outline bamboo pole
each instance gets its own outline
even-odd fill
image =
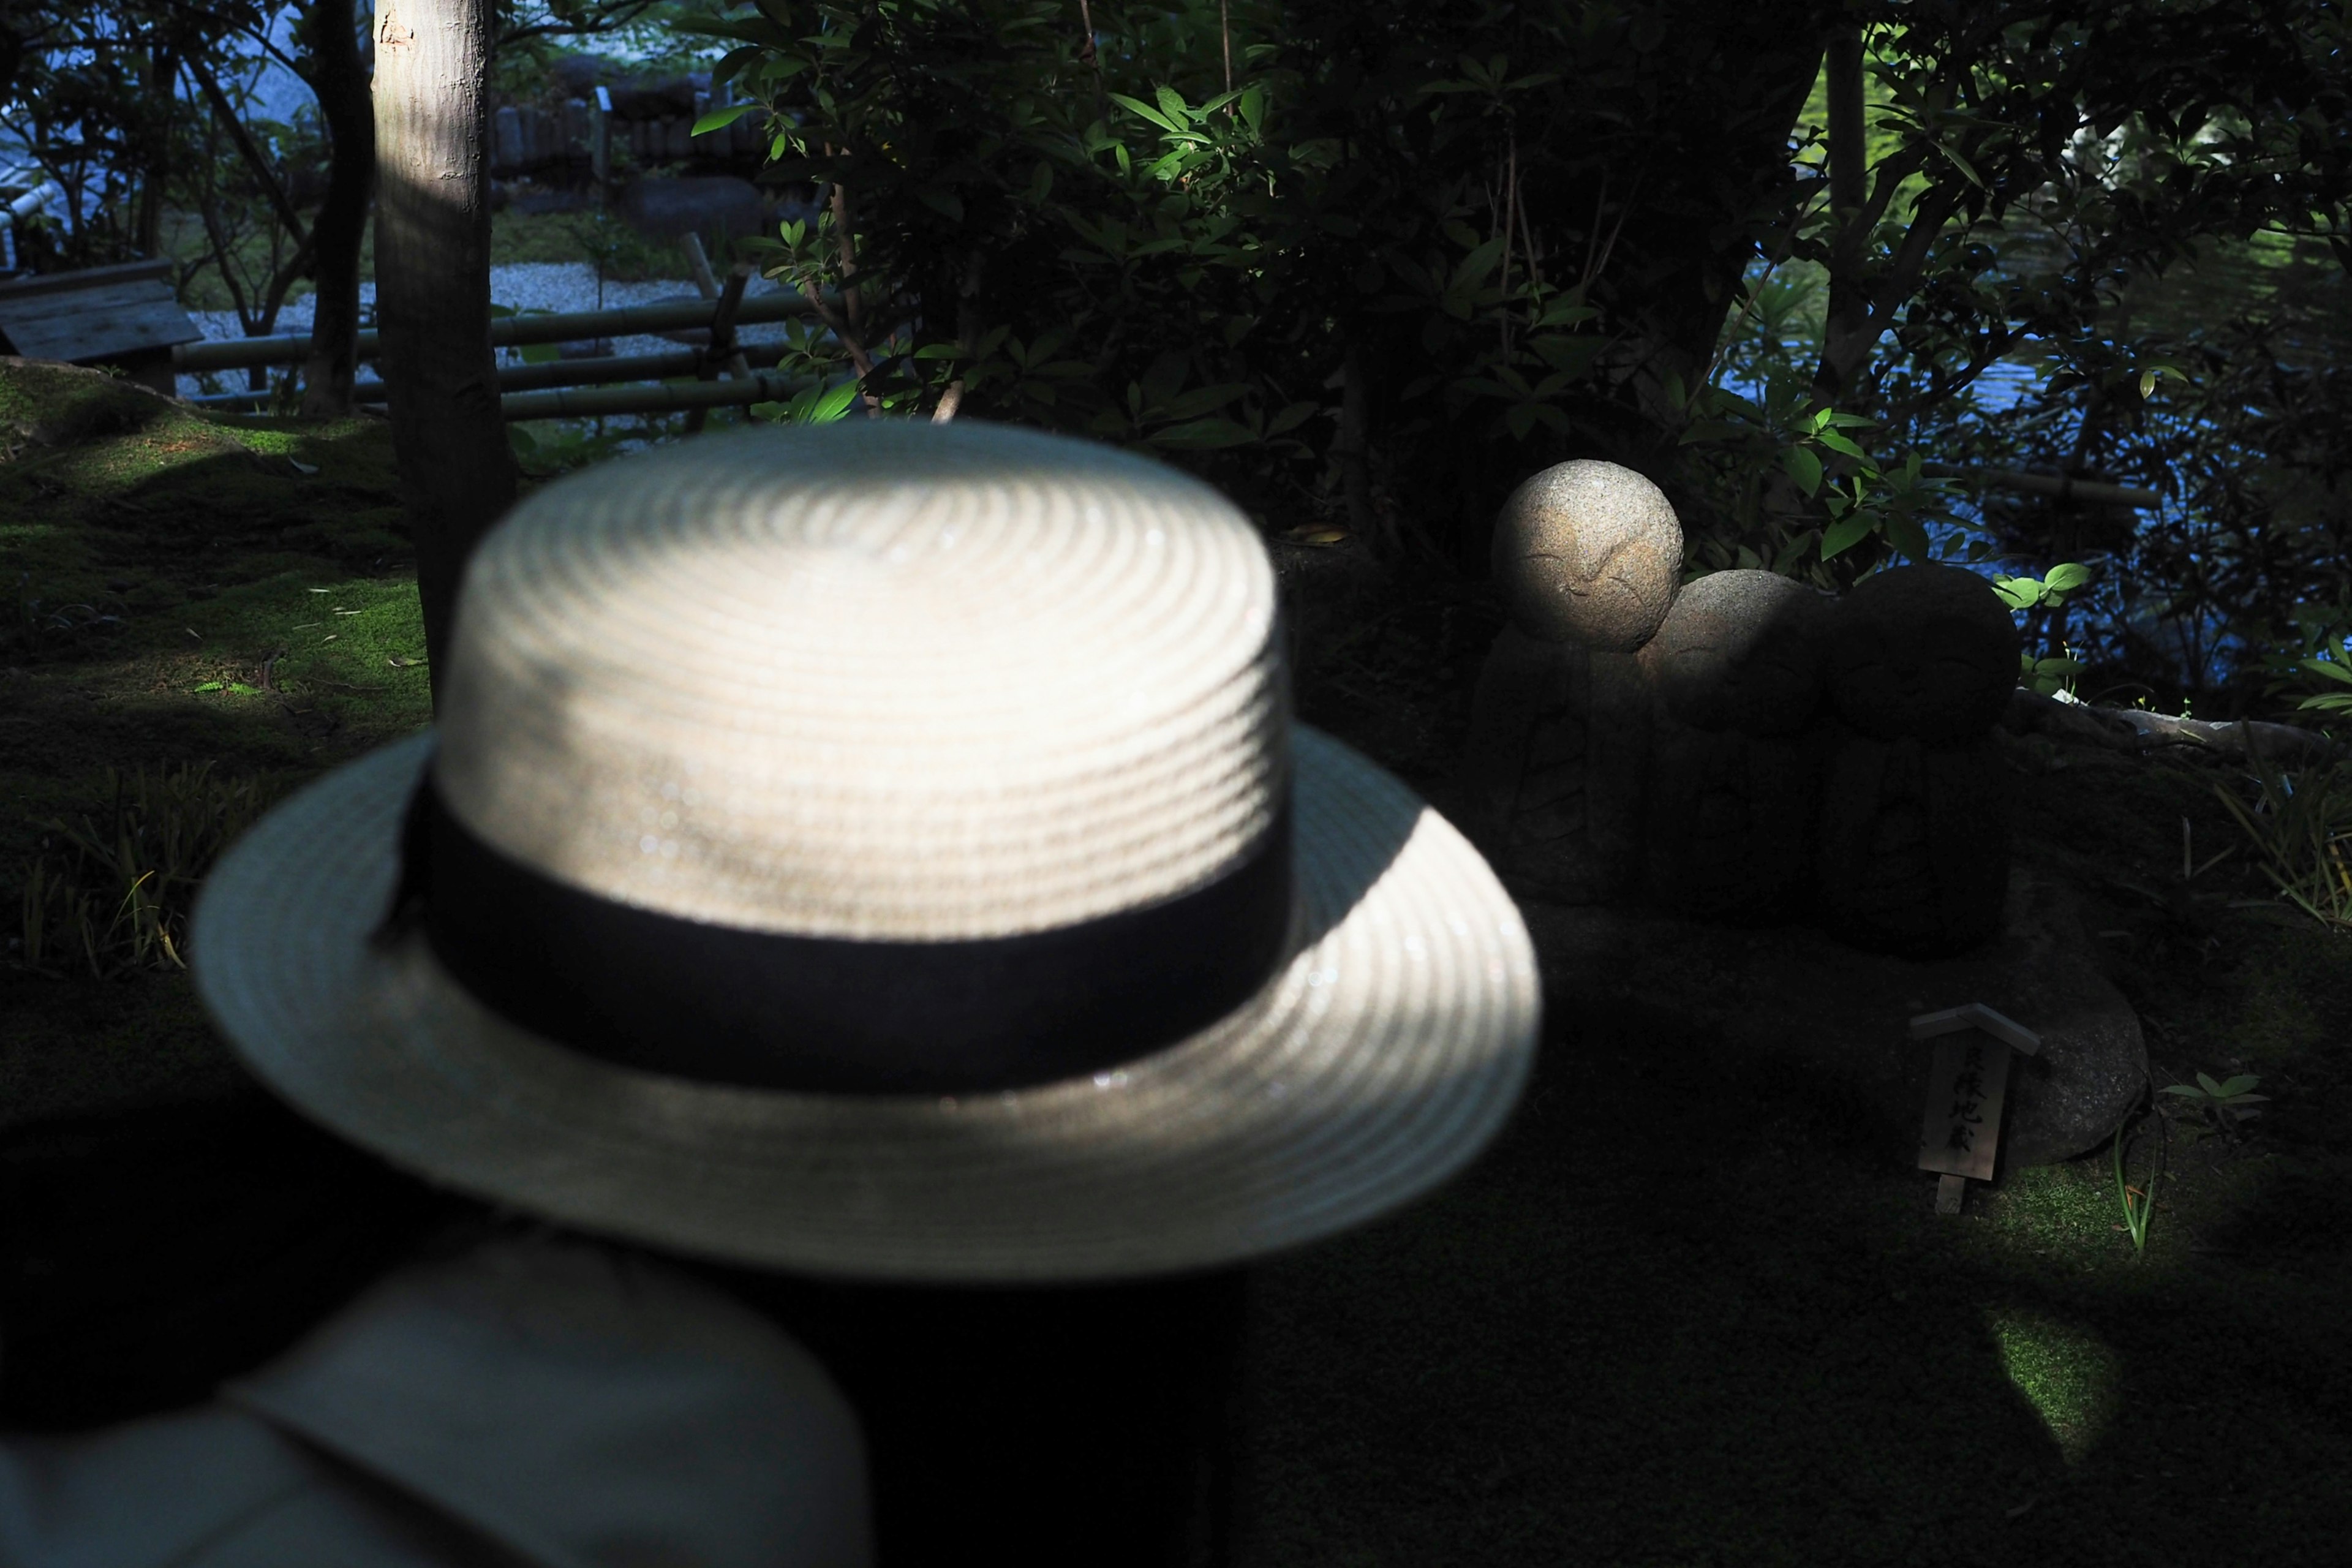
[[[749,378],[706,382],[648,383],[640,370],[634,384],[583,385],[579,384],[542,390],[501,391],[500,412],[504,421],[610,416],[746,405],[765,401],[786,402],[803,389],[806,382],[771,372],[755,373]],[[695,374],[695,354],[640,356],[636,363],[662,362],[664,368],[678,375]],[[353,388],[356,404],[382,407],[384,395],[381,382],[362,382]],[[267,394],[236,393],[208,400],[208,405],[224,406],[236,400],[266,398]],[[606,369],[631,362],[612,360],[600,368]],[[583,380],[614,380],[610,374]],[[517,367],[536,372],[559,367]]]
[[[490,328],[491,343],[499,347],[652,334],[713,326],[718,302],[695,300],[579,312],[495,318]],[[194,342],[174,346],[173,361],[175,372],[193,373],[302,363],[309,350],[309,335],[281,335]],[[733,320],[739,324],[776,322],[811,312],[807,300],[782,289],[741,298]],[[377,355],[378,334],[369,330],[359,334],[359,358],[369,361]]]
[[[670,412],[788,401],[806,384],[772,372],[757,373],[746,379],[670,384],[652,386],[618,386],[520,393],[501,397],[501,412],[508,421]]]
[[[545,363],[503,366],[497,373],[500,394],[561,387],[653,381],[698,374],[705,356],[697,350],[682,350],[656,354],[562,361]],[[249,409],[268,403],[269,391],[239,391],[187,399],[194,405],[230,410]],[[356,383],[352,394],[354,403],[381,406],[384,401],[383,384],[379,379]]]
[[[2052,475],[2001,469],[1965,469],[1939,464],[1926,464],[1921,471],[1925,477],[1953,479],[1984,488],[2049,496],[2095,504],[2152,510],[2160,506],[2161,497],[2157,491]]]

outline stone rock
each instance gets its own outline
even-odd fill
[[[2019,678],[2021,637],[2009,611],[1982,577],[1956,567],[1936,564],[1898,566],[1867,577],[1840,600],[1830,643],[1829,675],[1833,707],[1843,722],[1862,734],[1882,742],[1915,738],[1942,748],[1968,744],[1989,733],[2006,713]]]
[[[1567,902],[1605,901],[1632,896],[1639,882],[1653,700],[1648,682],[1631,655],[1538,639],[1507,625],[1488,657],[1474,695],[1471,731],[1457,784],[1465,800],[1465,831],[1486,849],[1507,885],[1528,896]]]
[[[1859,1141],[1890,1161],[1916,1162],[1932,1047],[1907,1037],[1908,1018],[1930,1011],[1980,1001],[2036,1033],[2042,1043],[2038,1057],[2012,1058],[1997,1173],[2059,1162],[2100,1147],[2147,1089],[2147,1050],[2136,1013],[2100,972],[2071,889],[2023,868],[2009,876],[2004,931],[1998,942],[1965,956],[1920,961],[1859,952],[1820,931],[1794,925],[1743,932],[1656,912],[1523,904],[1549,994],[1575,998],[1599,1018],[1641,1022],[1616,1048],[1713,1047],[1781,1061],[1820,1079],[1824,1097],[1853,1108]]]
[[[1507,501],[1498,519],[1494,546],[1495,579],[1504,591],[1516,625],[1539,641],[1580,643],[1596,649],[1630,653],[1650,638],[1668,614],[1681,570],[1684,534],[1665,494],[1641,474],[1601,460],[1574,460],[1550,468],[1527,480]]]

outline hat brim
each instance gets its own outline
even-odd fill
[[[1332,738],[1296,729],[1297,951],[1254,999],[1211,1028],[1112,1070],[1023,1090],[953,1097],[849,1097],[732,1088],[620,1068],[530,1033],[485,1008],[446,975],[419,936],[380,947],[368,940],[394,889],[403,809],[432,752],[430,733],[387,746],[328,775],[277,807],[222,858],[199,898],[189,944],[199,994],[251,1069],[305,1115],[426,1179],[586,1229],[693,1255],[835,1278],[932,1282],[1080,1282],[1225,1265],[1316,1239],[1373,1217],[1430,1189],[1464,1166],[1501,1127],[1525,1082],[1538,1030],[1538,988],[1531,943],[1517,911],[1475,849],[1399,782]]]

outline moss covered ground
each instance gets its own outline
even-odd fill
[[[2132,1131],[2133,1180],[2168,1150],[2144,1254],[2124,1234],[2106,1154],[2013,1175],[1951,1218],[1930,1212],[1931,1178],[1880,1164],[1839,1107],[1786,1071],[1554,995],[1536,1083],[1496,1148],[1452,1188],[1381,1225],[1252,1271],[1240,1561],[1248,1564],[2336,1563],[2352,1536],[2352,950],[2339,935],[2228,907],[2258,886],[2234,860],[2181,881],[2181,817],[2200,864],[2234,832],[2211,791],[2241,783],[2225,764],[2022,746],[2018,852],[2060,867],[2089,894],[2115,980],[2146,1018],[2160,1083],[2201,1070],[2259,1072],[2274,1101],[2242,1139],[2146,1114]],[[0,365],[0,937],[15,936],[16,879],[54,816],[104,810],[115,771],[204,760],[279,790],[427,720],[425,668],[384,428],[202,416],[94,375]],[[44,1353],[0,1358],[0,1421],[130,1413],[262,1353],[362,1273],[367,1245],[415,1218],[375,1173],[318,1148],[259,1100],[205,1024],[180,973],[46,979],[0,963],[0,1181],[11,1237],[48,1272],[0,1277],[0,1318]],[[1370,750],[1439,800],[1494,609],[1475,588],[1430,585],[1302,616],[1302,714]],[[237,1281],[139,1316],[78,1276]]]

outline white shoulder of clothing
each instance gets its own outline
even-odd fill
[[[853,1411],[814,1358],[766,1321],[718,1291],[645,1258],[575,1242],[502,1242],[390,1276],[289,1353],[196,1409],[79,1436],[0,1441],[0,1568],[867,1568],[873,1542],[863,1440]]]

